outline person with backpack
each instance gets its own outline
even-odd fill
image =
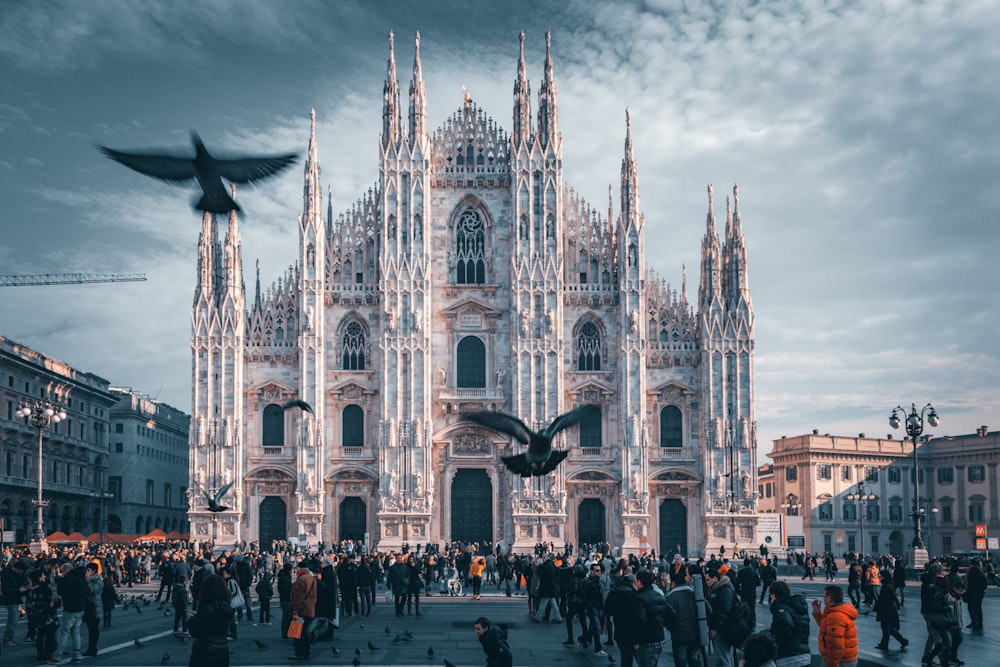
[[[662,650],[662,645],[665,638],[664,630],[667,611],[667,603],[665,597],[654,588],[655,575],[650,569],[642,568],[636,575],[637,593],[632,599],[634,610],[632,618],[634,624],[633,633],[633,649],[638,667],[656,667]]]
[[[727,575],[728,567],[709,566],[705,572],[705,582],[708,588],[708,602],[713,610],[708,620],[713,651],[718,657],[720,667],[734,667],[734,647],[741,645],[750,633],[748,629],[739,626],[741,602],[736,594],[735,588]],[[739,637],[745,631],[745,636]]]
[[[770,631],[777,644],[778,656],[775,662],[776,667],[804,667],[811,664],[811,656],[809,642],[810,626],[809,611],[804,595],[792,595],[788,584],[783,581],[775,581],[769,586],[770,608],[772,619]]]
[[[255,588],[259,603],[258,622],[261,625],[271,625],[271,600],[273,596],[273,580],[269,570],[262,570],[257,584]]]
[[[513,663],[511,650],[507,638],[507,632],[501,627],[492,625],[488,618],[481,616],[474,621],[473,628],[487,658],[486,667],[512,667]]]

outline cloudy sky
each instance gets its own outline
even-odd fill
[[[524,31],[533,96],[541,81],[545,31],[551,30],[567,182],[599,209],[620,172],[626,107],[630,107],[646,229],[647,254],[662,277],[679,287],[684,263],[695,296],[708,183],[715,184],[717,212],[733,183],[739,183],[756,319],[756,393],[761,452],[777,437],[808,432],[885,435],[892,406],[934,402],[942,421],[934,435],[969,433],[982,424],[1000,427],[1000,267],[1000,128],[1000,7],[996,1],[678,1],[340,2],[42,0],[0,3],[0,273],[146,272],[148,282],[78,286],[0,288],[1,334],[110,380],[190,410],[190,315],[200,219],[188,207],[192,192],[147,179],[101,157],[94,143],[120,148],[184,145],[194,127],[210,147],[257,152],[304,151],[311,107],[316,109],[323,180],[341,212],[375,182],[388,31],[394,30],[401,90],[408,89],[415,33],[419,31],[431,129],[460,107],[463,85],[486,112],[509,131],[519,32]],[[248,214],[241,227],[246,268],[259,258],[263,283],[270,284],[295,259],[302,179],[301,166],[239,197]]]

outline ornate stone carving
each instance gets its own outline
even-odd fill
[[[489,439],[482,434],[460,434],[455,437],[453,441],[453,450],[456,455],[475,455],[492,454],[492,449]]]

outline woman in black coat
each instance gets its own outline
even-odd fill
[[[902,649],[908,645],[908,641],[899,632],[900,625],[899,610],[900,603],[896,599],[892,583],[887,578],[883,578],[882,588],[877,597],[875,605],[876,619],[881,625],[882,633],[881,642],[875,647],[882,650],[888,650],[889,636],[893,637],[899,641]]]
[[[899,606],[903,607],[905,603],[906,570],[904,565],[902,559],[897,559],[896,563],[893,570],[892,579],[892,584],[894,588],[899,594]]]
[[[983,613],[982,604],[988,584],[986,576],[978,564],[973,564],[969,568],[965,577],[966,591],[963,597],[967,605],[971,622],[969,626],[973,631],[983,631]]]
[[[209,575],[203,582],[200,593],[198,612],[188,612],[192,615],[188,623],[188,630],[194,641],[188,667],[229,667],[230,657],[227,639],[229,628],[234,616],[234,611],[230,605],[230,595],[225,580],[217,575]]]

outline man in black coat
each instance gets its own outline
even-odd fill
[[[809,641],[810,625],[810,614],[804,595],[792,595],[787,582],[777,581],[771,584],[769,592],[772,620],[770,631],[777,645],[779,658],[789,665],[809,665],[811,660]]]
[[[59,660],[63,652],[71,642],[72,659],[75,663],[80,661],[82,652],[80,629],[87,602],[88,588],[86,581],[84,568],[79,568],[68,562],[63,564],[60,571],[62,575],[57,582],[57,592],[62,600],[63,610],[63,615],[57,638],[56,648],[53,653],[53,660]]]
[[[739,593],[741,599],[749,608],[756,624],[756,617],[755,604],[757,596],[757,587],[761,585],[762,579],[752,565],[750,559],[746,558],[743,562],[743,566],[736,575],[737,579],[735,586]]]
[[[628,573],[618,579],[605,600],[605,613],[613,619],[614,639],[617,643],[620,650],[621,660],[621,667],[631,667],[635,656],[634,651],[634,644],[636,640],[634,633],[634,603],[636,578],[634,574]]]
[[[292,617],[290,603],[292,584],[292,564],[286,561],[283,565],[277,576],[277,587],[279,599],[279,605],[282,611],[281,628],[281,636],[283,640],[288,638],[288,631]]]
[[[10,563],[0,571],[0,588],[2,595],[0,602],[6,609],[7,621],[3,635],[3,643],[5,647],[12,648],[17,646],[14,640],[15,634],[15,629],[19,616],[18,609],[22,603],[24,594],[27,590],[26,579],[26,563],[19,559],[12,559]]]
[[[636,575],[638,589],[633,601],[634,611],[634,633],[633,646],[639,667],[655,667],[662,652],[662,645],[665,637],[664,632],[667,605],[665,597],[653,587],[655,576],[653,572],[647,569],[641,569]]]
[[[718,656],[720,667],[733,667],[734,663],[733,654],[733,647],[724,636],[723,630],[731,620],[736,603],[736,593],[733,585],[726,574],[717,567],[713,566],[707,568],[705,572],[705,580],[708,590],[708,596],[707,600],[713,610],[708,618],[709,632],[713,647],[713,652]]]
[[[759,570],[759,574],[761,578],[762,587],[758,603],[763,604],[765,597],[768,597],[770,592],[769,589],[770,585],[778,579],[777,571],[774,565],[769,560],[761,560],[761,565]]]
[[[552,608],[550,620],[554,623],[562,623],[562,618],[557,600],[559,589],[556,580],[556,570],[550,553],[538,567],[534,576],[538,577],[538,596],[539,600],[537,610],[532,619],[536,622],[541,622],[547,609]]]
[[[700,667],[701,663],[702,648],[694,590],[688,585],[686,573],[682,570],[670,573],[671,588],[666,597],[667,608],[666,626],[670,632],[673,658],[675,667]]]

